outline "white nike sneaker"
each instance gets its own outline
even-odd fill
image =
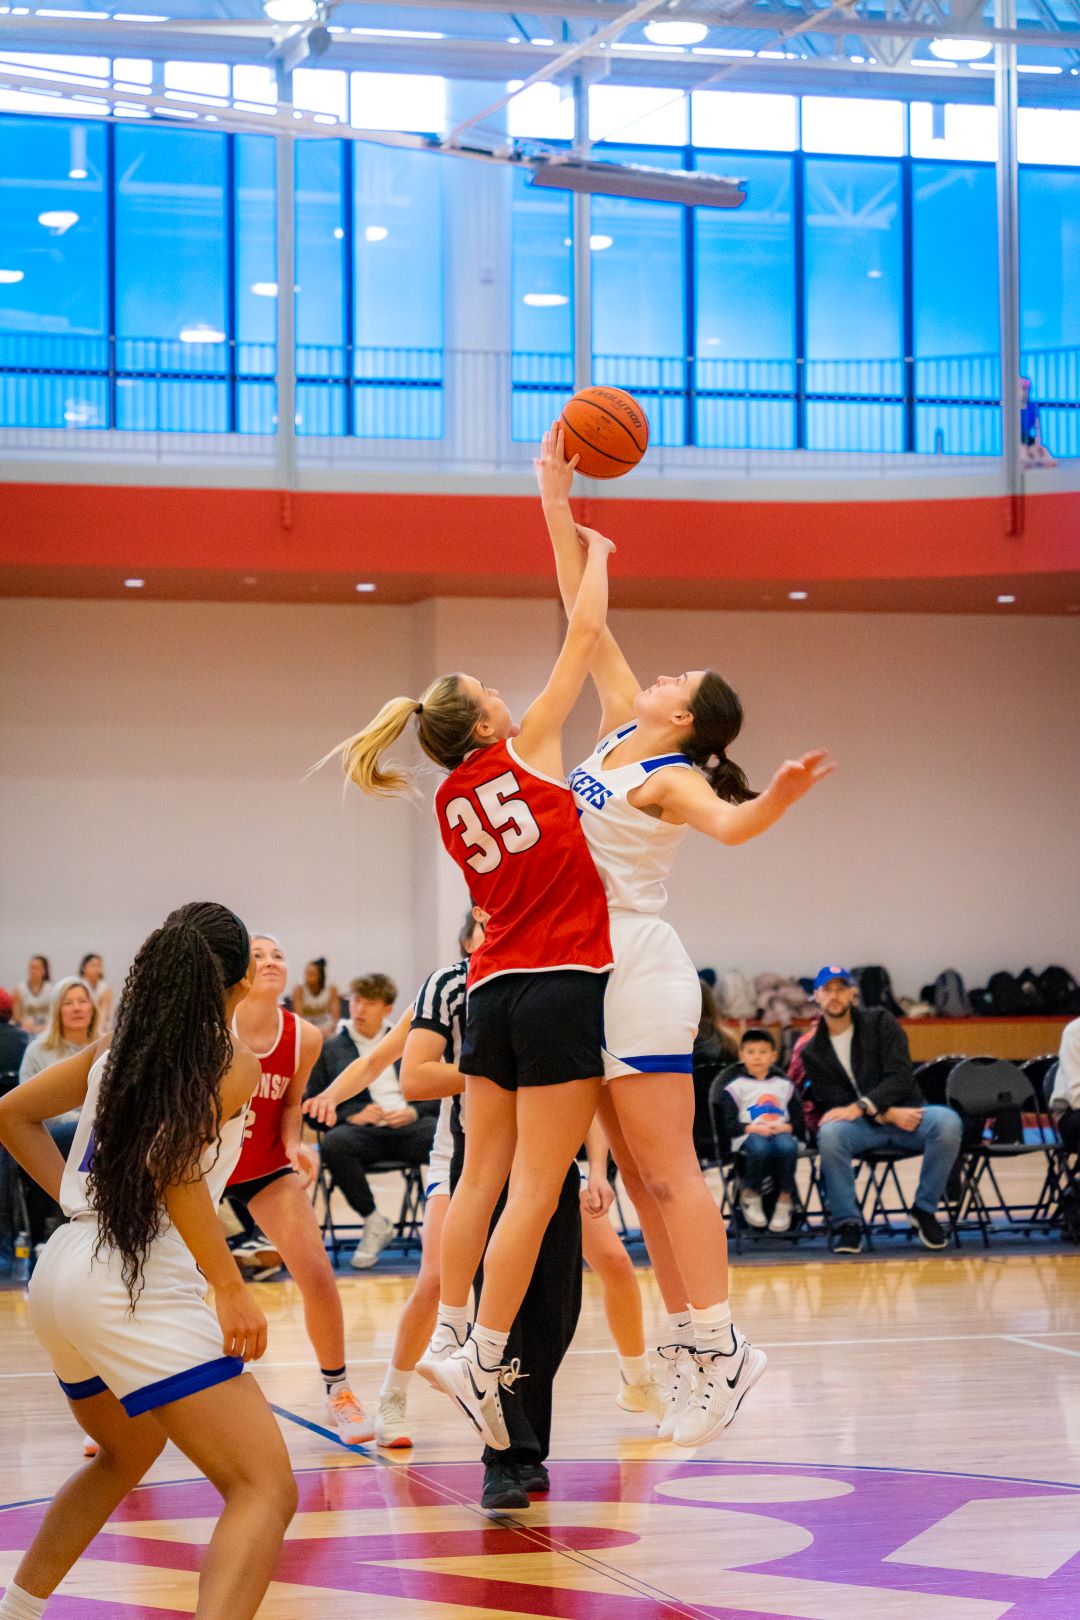
[[[335,1430],[341,1440],[348,1445],[363,1444],[373,1439],[375,1434],[375,1424],[363,1405],[347,1385],[340,1385],[327,1397],[325,1411],[327,1426]]]
[[[365,1218],[364,1227],[360,1242],[350,1261],[351,1267],[358,1270],[369,1269],[375,1265],[379,1255],[395,1235],[396,1224],[376,1209]]]
[[[733,1327],[731,1333],[732,1348],[728,1351],[696,1352],[695,1359],[700,1368],[699,1381],[694,1397],[684,1410],[675,1427],[672,1437],[677,1445],[691,1447],[703,1445],[713,1438],[734,1419],[746,1395],[763,1373],[767,1359],[764,1352],[751,1346]]]
[[[666,1414],[668,1403],[667,1392],[657,1379],[650,1375],[646,1380],[639,1382],[630,1382],[620,1373],[620,1388],[616,1397],[616,1403],[623,1411],[650,1415],[659,1426]]]
[[[521,1376],[519,1359],[490,1368],[482,1364],[475,1341],[470,1337],[462,1348],[430,1366],[431,1382],[456,1401],[485,1443],[496,1450],[508,1450],[509,1440],[501,1405],[500,1389],[512,1390],[512,1385]]]
[[[376,1442],[379,1447],[390,1449],[411,1447],[413,1442],[407,1420],[407,1397],[405,1392],[395,1390],[380,1396],[376,1414],[375,1433]]]
[[[676,1425],[695,1393],[699,1370],[691,1346],[679,1344],[670,1344],[658,1347],[658,1354],[661,1358],[662,1392],[665,1398],[665,1409],[659,1424],[658,1439],[672,1440]]]
[[[459,1339],[453,1327],[437,1323],[429,1344],[417,1363],[415,1371],[435,1388],[441,1390],[441,1386],[433,1375],[435,1365],[445,1360],[456,1351],[461,1349],[467,1341],[471,1329],[468,1325],[465,1330],[465,1337]]]

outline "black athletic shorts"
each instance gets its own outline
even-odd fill
[[[225,1196],[247,1206],[252,1198],[273,1182],[285,1176],[295,1174],[291,1165],[285,1165],[272,1172],[226,1186]]]
[[[468,993],[466,1032],[459,1060],[460,1072],[484,1077],[508,1091],[603,1076],[603,1006],[608,974],[572,969],[500,975]]]

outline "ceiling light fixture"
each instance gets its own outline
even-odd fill
[[[47,210],[38,215],[38,223],[55,235],[63,235],[78,222],[79,216],[76,212],[68,210]]]
[[[23,281],[25,274],[22,270],[4,269],[0,269],[0,285],[14,285]]]
[[[145,587],[145,580],[141,578],[129,578],[124,581],[125,588],[132,589],[138,589]]]
[[[797,591],[790,591],[788,594],[789,600],[797,602],[808,600],[808,592],[803,590]]]
[[[190,325],[181,329],[179,336],[181,342],[189,344],[218,344],[226,342],[226,335],[224,331],[205,324]]]
[[[301,23],[309,21],[317,15],[317,0],[264,0],[263,8],[267,17],[276,22],[287,23]]]
[[[966,62],[979,60],[989,55],[993,49],[992,42],[986,40],[945,38],[932,39],[928,47],[931,55],[941,61]]]
[[[355,587],[356,592],[365,594],[374,593],[377,589],[377,584],[370,582],[358,582]]]
[[[257,281],[251,285],[251,291],[254,295],[262,297],[276,297],[278,289],[276,282],[270,281]]]
[[[523,295],[523,302],[528,306],[536,308],[549,308],[563,306],[569,303],[568,296],[555,293],[530,292]]]
[[[74,167],[69,170],[68,175],[69,180],[78,181],[84,180],[88,178],[88,172],[85,168],[79,167]]]
[[[590,248],[594,251],[603,251],[609,248],[613,245],[613,238],[608,235],[600,233],[595,233],[590,236]]]
[[[375,243],[381,242],[388,238],[389,232],[386,227],[379,225],[370,225],[365,228],[364,234],[365,238],[368,242]]]
[[[999,594],[996,599],[999,605],[1013,605],[1016,601],[1016,596],[1012,594]]]
[[[697,45],[708,36],[708,26],[702,23],[675,20],[669,21],[655,20],[646,23],[644,27],[645,37],[654,44],[676,46]]]

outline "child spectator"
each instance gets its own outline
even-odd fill
[[[740,1207],[749,1226],[778,1233],[790,1230],[799,1143],[805,1140],[803,1110],[796,1088],[776,1065],[777,1048],[772,1034],[764,1028],[749,1028],[741,1037],[739,1065],[725,1071],[717,1082],[724,1081],[720,1099],[723,1112],[721,1130],[740,1159]],[[778,1192],[771,1220],[766,1218],[762,1198],[765,1182],[770,1176]]]

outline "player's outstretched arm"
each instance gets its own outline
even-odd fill
[[[585,571],[569,620],[562,648],[546,687],[525,714],[515,749],[525,763],[558,778],[564,775],[561,748],[561,730],[583,687],[598,640],[605,627],[608,598],[608,557],[614,549],[613,542],[590,530]]]
[[[657,806],[672,820],[689,825],[719,842],[728,845],[742,844],[768,830],[793,805],[837,768],[825,749],[819,749],[806,754],[799,759],[786,761],[778,768],[768,787],[754,798],[736,806],[718,798],[702,775],[685,769],[661,769],[651,778],[652,792],[649,802]]]
[[[371,1051],[349,1064],[325,1090],[308,1099],[303,1105],[305,1115],[324,1125],[333,1126],[336,1122],[337,1106],[364,1090],[391,1065],[402,1058],[414,1010],[409,1006],[393,1027]]]
[[[534,463],[545,518],[556,561],[557,577],[564,609],[570,615],[583,577],[586,557],[582,542],[586,531],[576,525],[570,505],[570,495],[577,458],[566,459],[563,430],[557,422],[543,435],[539,454]],[[601,736],[633,717],[635,700],[641,688],[611,630],[605,625],[589,668],[603,709]]]

